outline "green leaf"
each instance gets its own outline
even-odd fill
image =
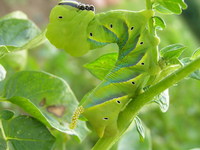
[[[12,18],[19,19],[28,19],[26,14],[20,11],[15,11],[13,12],[12,12],[0,18],[0,21],[8,19],[14,19]]]
[[[199,54],[198,48],[194,53],[192,57],[190,58],[188,57],[181,59],[181,62],[185,65],[189,64],[194,58],[195,60],[195,57],[198,57],[198,52]],[[193,73],[189,75],[189,77],[197,80],[200,80],[200,69],[197,70],[193,72]]]
[[[14,115],[15,114],[11,111],[7,110],[1,110],[0,113],[0,120],[3,119],[3,120],[7,120],[11,119]]]
[[[156,95],[155,99],[152,101],[158,104],[162,112],[167,112],[167,111],[169,107],[169,101],[170,103],[169,98],[169,93],[168,89],[166,90],[157,96]]]
[[[0,46],[1,44],[0,51],[0,56],[2,56],[9,52],[26,49],[34,47],[40,44],[46,39],[45,36],[45,31],[41,33],[38,27],[31,21],[26,17],[26,15],[21,12],[14,12],[10,14],[9,14],[4,17],[0,19]]]
[[[163,30],[166,26],[166,24],[163,19],[157,16],[156,16],[152,19],[154,19],[154,24],[155,28],[159,30]]]
[[[161,55],[164,59],[169,60],[174,58],[178,58],[182,53],[186,47],[180,44],[172,44],[174,45],[170,45],[161,49],[160,52]]]
[[[108,73],[114,66],[118,56],[117,53],[108,53],[110,54],[106,54],[100,57],[94,61],[83,66],[86,68],[96,77],[101,80],[103,80]]]
[[[153,8],[160,13],[165,14],[172,14],[172,12],[165,7],[159,3],[154,3]]]
[[[200,48],[197,48],[192,55],[190,59],[193,60],[199,57],[200,57]]]
[[[8,19],[0,21],[0,44],[3,45],[7,46],[10,51],[13,51],[14,48],[22,47],[24,45],[29,41],[39,34],[40,31],[39,30],[32,22],[28,20],[18,19]]]
[[[2,124],[1,131],[3,135],[6,140],[6,145],[7,149],[4,150],[10,149],[15,150],[50,150],[52,147],[55,141],[55,139],[50,133],[46,127],[41,123],[35,119],[31,117],[27,116],[19,116],[9,120],[2,120]]]
[[[127,132],[123,135],[118,144],[118,149],[116,150],[152,150],[152,145],[150,131],[146,126],[145,129],[145,137],[144,141],[141,141],[139,136],[137,134],[137,129],[132,127],[130,128],[129,128]]]
[[[134,120],[136,125],[136,128],[140,136],[141,141],[144,141],[145,137],[145,130],[142,124],[142,121],[141,120],[137,115]]]
[[[179,4],[182,8],[182,9],[186,9],[187,8],[187,4],[183,1],[185,0],[166,0],[169,2],[175,2]]]
[[[186,9],[187,7],[187,5],[182,1],[184,0],[155,0],[154,5],[153,3],[153,8],[157,10],[159,12],[165,14],[180,14],[182,13],[182,9]]]
[[[182,13],[181,6],[178,4],[174,2],[168,1],[169,2],[164,2],[160,4],[170,11],[175,14],[181,14]]]
[[[6,76],[6,71],[2,65],[0,63],[0,81],[4,80]]]
[[[70,124],[73,113],[78,106],[78,102],[72,91],[66,82],[60,78],[50,74],[42,72],[32,71],[22,71],[24,72],[19,72],[10,77],[7,82],[5,86],[5,92],[4,97],[8,99],[12,103],[17,105],[24,109],[25,111],[33,116],[42,122],[46,125],[54,128],[62,132],[73,135],[77,136],[78,140],[83,140],[89,131],[86,127],[85,122],[80,121],[76,129],[74,130],[69,129],[69,122]]]

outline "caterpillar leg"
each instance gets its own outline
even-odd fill
[[[79,106],[75,111],[72,117],[71,124],[70,122],[69,128],[72,129],[76,128],[78,120],[78,119],[80,115],[81,114],[85,111],[84,110],[83,106]]]

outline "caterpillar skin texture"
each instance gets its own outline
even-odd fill
[[[153,12],[148,10],[138,12],[122,10],[109,11],[105,13],[100,13],[95,15],[93,11],[83,10],[67,5],[60,5],[53,8],[50,17],[50,23],[47,29],[47,38],[55,45],[59,48],[63,48],[72,55],[82,55],[89,50],[104,46],[110,43],[117,43],[119,47],[118,59],[115,65],[102,82],[82,99],[79,106],[84,109],[83,115],[90,123],[100,137],[107,136],[114,136],[118,131],[117,122],[119,114],[130,100],[133,100],[136,95],[141,93],[143,88],[151,84],[160,70],[158,63],[158,55],[157,46],[159,42],[158,38],[150,34],[148,28],[148,21],[153,17]],[[59,20],[59,16],[63,16],[63,18]],[[72,125],[76,123],[73,120]],[[73,117],[77,119],[77,116]]]

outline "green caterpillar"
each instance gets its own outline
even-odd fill
[[[100,137],[107,136],[112,136],[118,132],[117,121],[120,113],[130,100],[134,100],[134,97],[142,92],[144,87],[146,87],[152,84],[160,70],[158,63],[158,47],[159,39],[154,35],[150,33],[148,26],[149,21],[154,15],[153,11],[147,10],[137,12],[133,11],[119,10],[109,11],[105,13],[100,13],[95,15],[93,6],[86,5],[75,2],[65,1],[53,8],[50,15],[50,22],[48,26],[46,35],[50,42],[58,48],[64,49],[73,56],[80,56],[92,49],[105,46],[110,43],[117,43],[119,47],[118,59],[115,65],[100,84],[83,98],[72,119],[71,127],[74,128],[79,115],[82,114],[90,123]]]

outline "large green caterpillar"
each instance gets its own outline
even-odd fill
[[[95,15],[93,6],[85,5],[75,2],[66,1],[60,3],[51,11],[50,22],[48,26],[46,35],[49,40],[57,47],[65,50],[72,55],[77,56],[81,56],[89,50],[99,47],[102,47],[110,43],[117,43],[119,47],[119,52],[117,61],[115,65],[100,84],[83,98],[77,110],[74,114],[71,126],[73,128],[75,125],[78,118],[81,113],[86,118],[96,131],[100,137],[107,136],[112,136],[118,132],[117,122],[119,114],[130,100],[133,100],[135,96],[142,92],[144,87],[146,87],[153,82],[160,70],[158,63],[158,53],[157,46],[159,42],[158,38],[153,34],[150,33],[148,26],[149,21],[154,15],[151,10],[146,10],[137,12],[122,10],[109,11],[105,13],[100,13]]]

